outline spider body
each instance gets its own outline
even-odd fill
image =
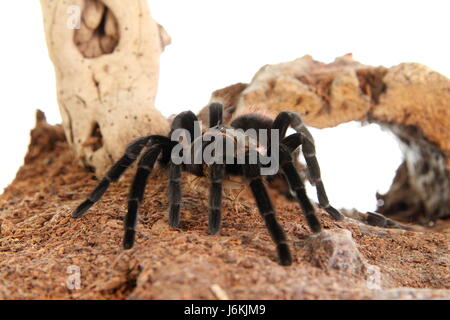
[[[275,210],[265,186],[265,182],[281,181],[287,185],[290,198],[298,202],[312,231],[319,232],[321,227],[312,204],[308,197],[296,164],[300,145],[307,164],[311,180],[316,187],[320,206],[326,210],[333,218],[339,220],[344,217],[329,204],[320,175],[320,169],[316,158],[313,138],[297,113],[290,111],[283,111],[273,120],[268,117],[254,113],[242,115],[233,120],[229,126],[223,125],[223,106],[219,103],[212,103],[209,107],[209,124],[207,129],[202,132],[197,117],[190,111],[181,112],[172,121],[171,130],[168,136],[150,135],[138,138],[129,144],[124,154],[109,170],[87,199],[78,206],[73,213],[72,217],[80,217],[96,202],[101,198],[111,182],[118,180],[121,174],[139,157],[138,167],[129,192],[128,201],[128,210],[124,221],[125,231],[123,245],[126,250],[134,245],[135,231],[139,206],[143,199],[148,177],[157,161],[168,170],[169,225],[176,228],[179,224],[182,200],[181,185],[182,172],[209,179],[210,185],[208,219],[209,233],[214,234],[220,230],[222,213],[221,208],[223,189],[243,182],[250,187],[260,213],[276,246],[280,264],[289,266],[293,261],[284,231],[276,219]],[[228,176],[240,177],[241,182],[224,183]],[[297,132],[286,137],[287,128],[291,127]],[[276,160],[277,167],[272,168],[272,162],[265,161],[270,158]],[[265,169],[270,172],[261,177]],[[264,140],[263,133],[267,135]]]

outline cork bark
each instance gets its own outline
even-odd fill
[[[64,130],[71,148],[84,166],[91,168],[100,176],[119,157],[129,142],[136,137],[151,133],[160,134],[167,132],[168,122],[154,106],[159,72],[159,58],[164,46],[170,43],[170,37],[152,18],[145,0],[122,1],[118,0],[89,0],[57,1],[41,0],[45,30],[50,57],[55,67],[58,99]]]
[[[264,66],[255,75],[249,85],[241,83],[215,91],[210,100],[224,102],[226,110],[226,119],[229,121],[241,114],[258,110],[275,115],[280,111],[289,109],[299,112],[307,124],[318,128],[333,127],[349,121],[359,121],[365,123],[376,123],[392,131],[399,139],[406,160],[399,170],[390,191],[385,195],[377,195],[385,203],[378,211],[388,214],[395,214],[399,217],[424,223],[431,223],[440,217],[450,216],[449,203],[450,185],[449,181],[450,159],[450,79],[418,63],[405,63],[389,68],[368,66],[353,60],[351,54],[337,58],[334,62],[327,64],[316,61],[309,55],[290,62]],[[199,113],[200,119],[205,117],[205,108]]]

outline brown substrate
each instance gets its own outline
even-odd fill
[[[291,267],[282,267],[277,264],[273,244],[249,194],[244,192],[238,202],[225,197],[223,226],[220,235],[212,236],[207,233],[207,184],[202,180],[195,187],[185,177],[181,228],[170,229],[166,221],[167,199],[167,179],[158,170],[152,175],[138,222],[137,243],[133,249],[125,251],[121,248],[123,232],[122,225],[131,171],[119,182],[112,185],[102,200],[93,207],[83,218],[75,220],[70,217],[72,210],[83,200],[96,184],[94,177],[79,166],[69,151],[60,127],[52,127],[41,121],[32,134],[32,140],[25,164],[0,199],[0,298],[7,299],[77,299],[81,298],[90,299],[212,299],[228,297],[232,299],[293,299],[450,298],[449,263],[449,232],[419,232],[371,227],[349,218],[342,222],[333,221],[321,210],[318,215],[328,233],[312,237],[296,204],[273,194],[280,221],[287,232],[295,259]],[[81,289],[69,289],[66,284],[74,269],[70,266],[80,267]],[[350,250],[338,247],[347,241]],[[334,245],[338,250],[329,254]]]

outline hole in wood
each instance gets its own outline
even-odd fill
[[[103,147],[103,138],[99,124],[96,121],[93,125],[90,137],[82,144],[84,145],[82,146],[91,148],[94,152]]]
[[[362,212],[375,210],[395,220],[406,222],[412,222],[428,225],[437,219],[449,217],[448,195],[450,194],[450,184],[446,167],[445,156],[433,143],[429,142],[417,127],[388,123],[373,123],[362,126],[357,122],[343,123],[335,128],[318,129],[309,128],[315,139],[317,155],[322,172],[322,176],[331,204],[338,208],[355,208]],[[308,193],[316,202],[315,193],[315,188],[307,184]],[[304,164],[303,158],[299,159]]]
[[[95,58],[106,54],[110,54],[114,51],[118,44],[120,39],[118,24],[116,17],[110,9],[100,0],[85,0],[80,27],[79,29],[75,29],[74,36],[74,41],[82,55],[86,58]]]
[[[402,162],[403,155],[394,135],[381,129],[377,124],[362,125],[358,122],[348,122],[335,127],[323,129],[309,128],[315,140],[317,157],[321,170],[322,176],[330,203],[337,208],[356,209],[362,212],[377,210],[377,204],[376,193],[383,194],[388,191],[395,175],[396,170]],[[307,183],[308,195],[317,202],[315,187]],[[303,155],[299,158],[304,165]]]

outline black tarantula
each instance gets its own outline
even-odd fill
[[[172,122],[169,136],[149,135],[138,138],[129,144],[123,155],[108,171],[105,176],[85,201],[80,204],[72,214],[74,218],[82,216],[106,191],[110,183],[117,180],[122,174],[139,156],[144,148],[146,148],[141,157],[128,195],[128,211],[124,221],[125,233],[123,243],[125,250],[134,246],[135,229],[139,207],[142,201],[148,177],[157,161],[164,167],[168,167],[169,185],[169,223],[171,227],[178,227],[180,220],[181,194],[181,172],[185,171],[198,176],[208,176],[210,180],[209,217],[209,232],[214,235],[220,230],[223,181],[227,176],[241,176],[248,182],[260,213],[276,246],[280,265],[291,265],[292,258],[285,234],[281,226],[276,220],[275,211],[261,175],[261,169],[268,166],[259,160],[251,162],[251,156],[264,154],[278,156],[279,168],[265,178],[281,177],[287,184],[293,197],[301,207],[311,230],[316,233],[321,230],[321,225],[315,214],[315,210],[306,193],[304,184],[296,166],[298,151],[301,144],[311,180],[316,187],[320,207],[324,208],[334,219],[340,220],[344,217],[329,204],[320,173],[320,169],[316,158],[313,138],[297,113],[290,111],[283,111],[273,120],[257,113],[253,113],[242,115],[233,120],[230,127],[223,124],[223,106],[219,103],[210,103],[209,108],[209,129],[199,136],[204,139],[208,132],[216,132],[208,142],[202,138],[200,151],[204,151],[209,146],[215,146],[219,141],[224,140],[236,147],[237,143],[236,137],[229,133],[251,129],[266,129],[271,135],[276,129],[278,134],[278,151],[271,140],[264,149],[258,144],[246,144],[242,150],[246,161],[236,163],[236,155],[214,150],[215,161],[205,161],[186,163],[179,163],[173,160],[172,154],[174,149],[180,147],[182,140],[170,138],[176,130],[181,129],[188,133],[187,136],[193,137],[200,132],[199,122],[195,114],[190,111],[179,113]],[[296,132],[286,137],[286,131],[290,125]],[[192,148],[199,137],[188,145]],[[183,148],[181,154],[189,149]],[[244,139],[248,137],[244,132]],[[226,161],[216,161],[221,159]]]

